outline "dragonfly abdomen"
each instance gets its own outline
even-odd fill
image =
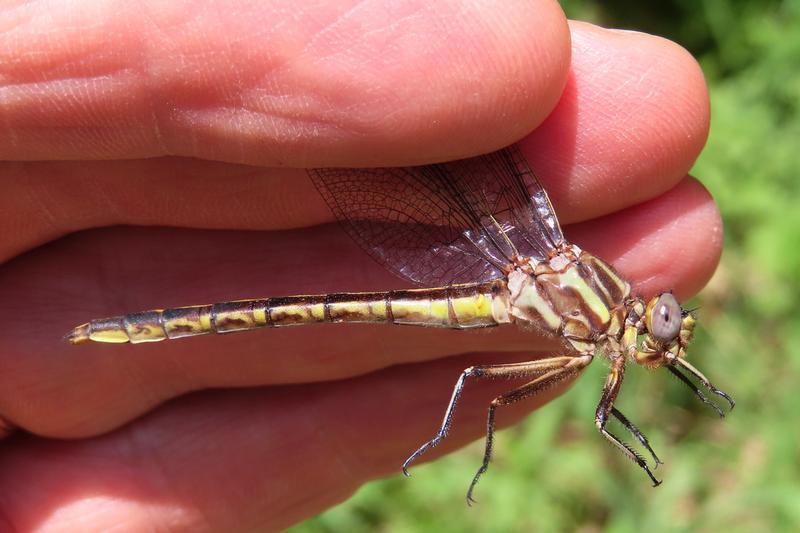
[[[490,282],[425,289],[417,289],[364,293],[339,293],[244,300],[143,312],[95,320],[77,327],[66,337],[70,343],[79,344],[90,341],[109,343],[144,343],[214,333],[225,333],[269,327],[278,327],[319,323],[388,323],[464,329],[491,326],[508,321],[506,284],[502,279]]]

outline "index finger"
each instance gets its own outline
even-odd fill
[[[14,160],[134,158],[175,155],[271,166],[396,166],[464,157],[509,145],[539,124],[555,105],[565,83],[570,61],[570,37],[563,12],[554,0],[515,2],[469,1],[431,2],[416,0],[389,5],[382,2],[317,1],[312,9],[291,8],[279,1],[237,4],[235,10],[225,1],[133,4],[89,0],[78,11],[70,4],[34,2],[0,11],[0,159]]]

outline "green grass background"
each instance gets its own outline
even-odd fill
[[[667,464],[657,472],[666,482],[657,489],[651,488],[644,475],[601,439],[590,420],[599,391],[577,384],[569,392],[516,427],[500,432],[493,467],[479,485],[480,505],[467,509],[462,495],[481,457],[481,442],[432,464],[416,467],[412,481],[399,476],[365,485],[351,500],[291,530],[295,533],[317,532],[518,531],[800,531],[800,223],[800,1],[675,0],[657,2],[577,0],[562,2],[569,16],[609,26],[641,30],[671,38],[689,49],[700,60],[711,90],[713,117],[709,143],[693,170],[717,199],[725,222],[725,249],[719,270],[695,302],[701,306],[699,333],[692,349],[699,367],[735,397],[739,405],[723,423],[676,380],[661,373],[628,372],[621,400],[625,413],[639,424]],[[594,365],[580,381],[600,384],[604,365]]]

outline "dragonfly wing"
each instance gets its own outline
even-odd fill
[[[432,165],[397,168],[342,169],[332,168],[310,170],[309,175],[347,233],[377,261],[398,275],[415,283],[430,286],[487,281],[504,275],[504,269],[517,254],[545,260],[563,241],[563,235],[548,197],[516,146],[474,158]]]

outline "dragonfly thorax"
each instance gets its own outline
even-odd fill
[[[606,263],[572,244],[546,262],[529,259],[527,263],[517,267],[508,274],[509,304],[509,315],[519,321],[530,323],[539,329],[555,335],[561,335],[580,351],[589,350],[587,345],[610,335],[616,336],[621,332],[625,314],[625,302],[630,292],[630,286]]]

